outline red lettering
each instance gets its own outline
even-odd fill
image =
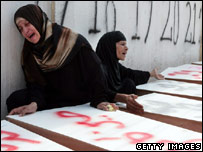
[[[98,127],[102,124],[106,123],[110,123],[117,124],[117,127],[115,128],[121,129],[125,127],[125,125],[120,122],[114,121],[101,121],[99,122],[92,123],[84,122],[77,122],[77,124],[84,125],[90,127]]]
[[[129,132],[125,134],[126,137],[131,140],[130,143],[133,144],[144,142],[149,139],[153,137],[153,135],[147,133],[141,132]],[[137,136],[137,135],[142,137],[137,137],[139,138],[136,137],[136,138],[132,136]]]
[[[15,140],[19,141],[26,142],[34,144],[36,144],[41,143],[39,141],[31,140],[23,138],[19,138],[19,134],[11,132],[5,131],[3,131],[2,129],[1,134],[6,134],[9,136],[7,137],[2,138],[2,140]]]
[[[100,134],[100,132],[96,131],[91,132],[94,134]]]
[[[91,121],[91,117],[89,117],[89,116],[76,113],[67,111],[60,111],[55,114],[59,115],[61,117],[70,118],[74,118],[78,117],[83,119],[83,121],[81,121],[75,122],[80,125],[84,125],[90,127],[98,127],[102,124],[106,123],[110,123],[117,124],[118,126],[116,127],[120,129],[125,127],[126,126],[122,123],[117,121],[112,121],[106,120],[108,121],[103,121],[92,123],[88,122]]]
[[[112,118],[110,118],[106,115],[101,115],[99,116],[105,118],[109,121],[112,121]]]
[[[167,75],[171,76],[175,76],[177,74],[173,73],[170,73]]]
[[[1,151],[13,151],[18,149],[18,147],[16,146],[5,144],[1,144]],[[2,148],[8,148],[6,150],[2,150]]]
[[[196,72],[201,73],[203,72],[194,71],[188,70],[182,70],[179,72],[180,71],[176,71],[172,73],[168,73],[169,76],[182,75],[187,75],[192,72],[198,73]],[[195,77],[193,78],[196,79],[202,79],[201,75],[197,74],[192,74],[191,76]]]
[[[55,113],[57,114],[57,115],[61,117],[70,118],[80,118],[84,119],[85,123],[87,121],[90,121],[92,119],[88,116],[77,113],[66,111],[60,111]]]
[[[198,74],[194,74],[191,76],[198,77],[200,76]]]

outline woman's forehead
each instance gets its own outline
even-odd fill
[[[16,23],[18,26],[22,24],[27,22],[27,20],[21,17],[19,17],[16,19]]]

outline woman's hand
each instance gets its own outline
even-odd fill
[[[114,101],[125,103],[126,103],[127,107],[127,110],[136,114],[142,114],[144,113],[144,109],[142,105],[137,102],[135,101],[137,100],[135,100],[138,96],[134,94],[125,94],[117,93],[115,97]]]
[[[155,78],[159,80],[164,80],[165,79],[163,75],[158,73],[157,70],[158,69],[154,69],[150,72],[150,76]]]
[[[126,99],[127,109],[131,112],[138,114],[143,114],[144,113],[144,109],[142,105],[137,102],[136,101],[135,99],[139,96],[132,94],[128,95],[126,95]]]
[[[106,102],[102,102],[96,106],[98,107],[96,108],[106,111],[115,111],[119,109],[120,108],[113,103]]]
[[[33,113],[37,111],[37,103],[35,102],[33,102],[28,105],[23,106],[16,108],[15,107],[12,111],[11,109],[11,112],[8,114],[11,115],[19,114],[19,116],[24,116],[25,114],[29,114]]]

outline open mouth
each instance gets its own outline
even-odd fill
[[[35,34],[34,33],[30,35],[29,38],[31,39]]]

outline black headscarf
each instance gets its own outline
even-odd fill
[[[23,6],[17,10],[14,16],[14,21],[16,25],[16,19],[19,17],[23,18],[30,22],[38,31],[40,34],[41,36],[42,34],[43,18],[42,13],[43,15],[43,12],[40,7],[37,6],[37,5],[31,4],[27,4],[29,5]]]
[[[75,52],[77,52],[82,45],[82,43],[77,43],[78,49],[74,49],[75,53],[72,51],[75,46],[76,42],[78,38],[78,34],[74,32],[70,29],[51,22],[46,15],[39,6],[33,4],[29,4],[22,7],[17,10],[15,14],[14,19],[15,25],[19,18],[26,19],[30,23],[37,29],[41,36],[39,41],[36,45],[31,43],[25,39],[24,45],[22,53],[22,65],[27,81],[32,82],[36,82],[40,84],[44,85],[45,83],[41,75],[41,71],[46,72],[52,71],[56,70],[60,68],[74,56],[71,54],[76,54]]]
[[[121,79],[119,67],[119,61],[116,54],[116,43],[120,41],[126,41],[126,39],[124,35],[119,31],[112,31],[114,32],[109,32],[103,35],[99,41],[97,46],[96,48],[96,52],[97,54],[100,58],[102,62],[104,70],[104,72],[106,76],[109,88],[114,91],[118,91],[120,87],[121,83]]]

